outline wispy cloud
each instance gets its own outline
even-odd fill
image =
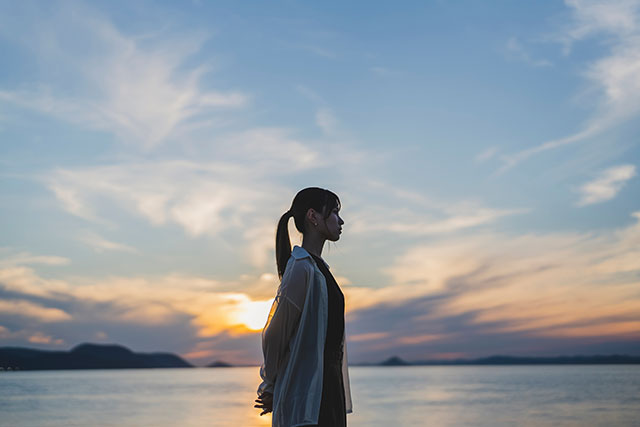
[[[273,249],[274,222],[291,203],[290,197],[298,188],[289,188],[281,182],[300,173],[331,167],[343,171],[354,171],[353,164],[360,163],[366,154],[350,149],[346,144],[306,141],[296,138],[291,130],[279,128],[256,128],[221,136],[208,143],[203,143],[197,157],[217,159],[215,161],[201,160],[165,160],[129,162],[78,168],[61,168],[44,175],[41,180],[54,194],[64,210],[86,220],[103,224],[111,224],[113,219],[106,212],[117,210],[146,219],[150,225],[157,227],[176,224],[190,237],[217,236],[224,232],[238,232],[238,237],[247,239],[243,244],[252,263],[264,263]],[[115,245],[101,242],[93,235],[90,243],[103,249],[116,249]]]
[[[403,77],[403,72],[397,69],[390,68],[385,66],[374,66],[369,68],[369,70],[373,75],[381,78],[384,77]]]
[[[61,322],[71,320],[71,316],[64,311],[57,308],[45,307],[35,303],[23,300],[0,300],[0,314],[22,317],[31,317],[36,319],[41,322]]]
[[[137,253],[138,250],[130,246],[120,243],[115,242],[108,240],[101,236],[93,232],[87,231],[79,235],[79,240],[93,248],[96,252],[111,251],[118,251],[132,253]]]
[[[29,28],[30,37],[23,40],[46,68],[64,64],[66,71],[75,81],[46,80],[35,85],[26,85],[21,89],[0,89],[0,101],[33,110],[90,128],[114,133],[127,142],[134,142],[149,148],[184,130],[210,121],[218,112],[245,106],[249,96],[239,91],[224,92],[201,88],[201,80],[210,70],[207,64],[192,65],[189,61],[200,49],[207,38],[206,34],[194,33],[177,36],[159,33],[141,38],[125,34],[97,13],[85,8],[64,6],[45,19],[46,25]],[[66,39],[71,28],[76,37],[91,43],[92,49],[74,52],[74,42]]]
[[[519,353],[556,352],[591,343],[628,342],[638,339],[640,304],[637,291],[640,268],[640,212],[636,212],[634,223],[626,227],[594,233],[560,233],[511,235],[489,231],[478,231],[431,244],[420,243],[398,254],[384,271],[389,280],[388,287],[371,288],[353,284],[343,287],[347,300],[347,323],[353,360],[366,360],[370,355],[397,354],[410,358],[426,358],[438,354],[484,355],[499,352]],[[277,279],[269,273],[222,281],[195,276],[173,274],[157,277],[76,278],[60,282],[43,277],[28,267],[0,268],[0,292],[10,292],[14,298],[0,306],[3,315],[24,319],[22,331],[4,331],[5,340],[26,339],[37,332],[70,342],[77,336],[94,336],[100,332],[126,344],[140,339],[140,335],[165,337],[167,330],[180,331],[180,340],[165,340],[164,349],[203,358],[224,355],[245,362],[259,362],[259,335],[256,331],[266,316]],[[69,331],[48,327],[68,317],[73,317]]]
[[[332,110],[328,108],[320,108],[316,113],[315,117],[316,123],[322,130],[326,135],[334,135],[336,132],[338,124],[338,121],[334,114]]]
[[[255,133],[244,139],[236,137],[233,150],[237,150],[241,141],[246,142],[248,148],[256,158],[254,165],[231,162],[166,161],[108,165],[100,167],[57,170],[45,178],[46,185],[51,188],[65,210],[74,215],[102,223],[111,221],[97,213],[109,206],[145,219],[154,227],[177,223],[189,236],[215,236],[224,231],[238,231],[247,238],[246,244],[249,258],[255,262],[266,262],[266,255],[271,249],[273,226],[267,231],[266,218],[276,217],[291,201],[285,199],[291,191],[275,181],[283,164],[292,164],[290,170],[282,173],[292,173],[299,169],[318,166],[313,160],[315,154],[302,146],[295,147],[296,142],[284,140],[285,149],[276,144],[276,134],[259,134]],[[83,240],[96,249],[134,251],[132,247],[108,241],[96,235],[84,236]],[[274,194],[280,194],[282,199],[280,204],[274,202]],[[74,195],[71,201],[62,195]],[[267,237],[271,244],[266,245]]]
[[[37,264],[52,265],[67,265],[71,262],[68,258],[57,256],[50,256],[34,255],[28,252],[15,253],[4,258],[0,259],[0,266],[16,266]],[[9,252],[10,248],[4,248],[0,251],[0,255],[3,252]]]
[[[187,353],[193,350],[198,342],[206,341],[210,344],[223,338],[233,348],[232,341],[237,340],[243,349],[238,361],[258,361],[259,331],[263,326],[274,296],[260,297],[260,289],[267,283],[273,293],[275,278],[268,275],[250,276],[234,281],[218,281],[203,277],[175,274],[158,277],[144,277],[76,278],[64,281],[54,281],[41,276],[31,268],[0,268],[0,315],[5,319],[20,319],[9,323],[20,327],[0,330],[0,339],[45,344],[55,344],[60,340],[74,343],[77,337],[106,336],[130,345],[127,339],[129,332],[137,330],[146,335],[153,331],[157,339],[166,340],[165,333],[166,328],[186,329],[168,350]],[[58,322],[67,322],[68,330],[50,326]],[[251,294],[251,289],[258,289],[257,297]],[[3,298],[9,293],[13,298]],[[246,348],[249,341],[253,344]],[[189,337],[185,345],[185,336]]]
[[[355,233],[367,233],[375,231],[385,231],[416,236],[451,233],[470,228],[491,224],[504,217],[528,212],[524,209],[503,210],[477,207],[471,209],[466,213],[441,214],[430,219],[425,219],[425,215],[401,210],[394,212],[387,212],[377,216],[362,214],[351,223],[351,231]]]
[[[37,332],[28,337],[28,342],[36,344],[51,344],[60,345],[64,343],[64,340],[60,339],[54,339],[52,336],[44,334],[40,332]]]
[[[627,227],[596,233],[555,233],[514,236],[492,232],[469,233],[465,236],[429,244],[419,244],[398,255],[391,266],[386,269],[391,285],[376,289],[353,286],[346,287],[350,331],[359,337],[355,346],[360,355],[375,350],[404,354],[408,357],[422,357],[431,353],[464,352],[475,355],[499,352],[523,353],[541,351],[535,343],[542,339],[546,352],[562,351],[570,340],[574,345],[584,338],[596,342],[637,340],[640,323],[640,299],[637,294],[640,265],[640,211],[633,215],[635,222]],[[482,341],[492,343],[488,347]],[[388,337],[376,334],[387,333]]]
[[[488,148],[476,155],[475,160],[476,163],[482,163],[494,157],[499,151],[498,147],[493,146]]]
[[[579,207],[603,202],[613,199],[620,191],[623,187],[625,183],[636,175],[636,169],[634,165],[619,165],[602,171],[595,179],[583,185],[579,190],[582,195],[581,199],[578,203]]]
[[[324,104],[325,102],[322,96],[318,93],[312,89],[307,86],[299,84],[295,86],[296,91],[309,100],[317,104]]]
[[[536,154],[579,142],[600,134],[613,126],[637,116],[640,112],[640,81],[637,77],[640,73],[640,1],[634,0],[611,2],[602,2],[586,0],[571,0],[566,2],[573,14],[572,23],[555,39],[564,44],[568,54],[573,44],[593,36],[603,37],[609,47],[608,55],[596,60],[588,65],[584,74],[593,89],[600,97],[595,113],[583,126],[579,131],[563,137],[551,140],[515,153],[503,155],[501,159],[503,164],[496,173],[503,173]]]
[[[626,0],[605,2],[593,0],[565,0],[566,4],[571,7],[574,13],[574,21],[563,35],[568,49],[570,49],[573,42],[583,39],[593,34],[614,32],[622,36],[626,35],[630,35],[636,32],[640,23],[638,20],[638,14],[640,3],[636,0]]]
[[[518,39],[512,36],[506,43],[506,50],[508,55],[513,58],[526,63],[535,67],[547,67],[552,65],[552,63],[545,59],[534,59],[529,53]]]
[[[150,162],[111,165],[91,168],[58,170],[47,178],[49,186],[58,197],[59,193],[56,189],[64,188],[66,193],[75,193],[74,203],[70,206],[65,198],[58,198],[69,213],[77,215],[77,206],[81,206],[83,211],[92,212],[104,202],[115,203],[123,209],[146,218],[153,225],[161,225],[172,222],[182,226],[188,234],[195,236],[206,234],[214,235],[222,229],[239,222],[239,217],[255,212],[261,200],[273,189],[272,184],[253,182],[259,175],[249,168],[227,163],[179,161]]]
[[[388,199],[386,203],[377,206],[370,200],[362,203],[367,206],[355,212],[349,223],[350,232],[361,234],[383,231],[414,236],[423,236],[454,233],[459,231],[492,224],[504,217],[526,213],[528,209],[519,208],[505,209],[486,207],[481,202],[473,200],[446,201],[436,200],[422,193],[391,186],[380,182],[370,182],[368,187],[375,194],[384,191]]]
[[[22,330],[12,331],[5,327],[0,326],[0,340],[5,340],[9,339],[20,340],[20,342],[26,342],[38,345],[44,345],[49,346],[53,345],[58,346],[64,344],[64,340],[59,338],[55,338],[52,336],[39,331],[28,331]]]

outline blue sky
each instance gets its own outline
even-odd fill
[[[325,257],[346,293],[350,354],[353,361],[375,361],[396,354],[409,359],[482,356],[499,353],[541,355],[614,352],[640,354],[640,179],[640,1],[620,1],[470,2],[269,2],[3,2],[0,6],[0,150],[2,238],[0,242],[0,344],[65,349],[84,341],[121,343],[140,351],[171,350],[199,364],[215,359],[254,363],[260,361],[259,327],[277,285],[273,248],[275,225],[299,188],[321,185],[340,194],[346,226],[341,241],[325,248]]]

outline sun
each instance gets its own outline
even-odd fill
[[[272,305],[273,299],[261,301],[252,301],[248,299],[239,303],[235,310],[234,317],[236,322],[245,326],[252,331],[259,331],[264,327]]]

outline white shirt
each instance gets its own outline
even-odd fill
[[[324,360],[323,356],[327,325],[328,309],[328,298],[325,278],[308,252],[301,247],[295,245],[289,259],[266,325],[262,333],[262,341],[264,362],[259,372],[263,380],[258,389],[259,396],[264,392],[271,392],[273,396],[272,427],[292,427],[313,424],[317,424],[321,401]],[[347,361],[346,345],[343,334],[344,357],[342,367],[345,396],[346,412],[351,414],[352,408]]]

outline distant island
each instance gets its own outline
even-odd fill
[[[234,365],[228,363],[223,361],[215,361],[211,363],[205,366],[211,368],[228,367],[234,367]]]
[[[121,345],[83,343],[67,351],[50,351],[19,347],[0,347],[0,370],[62,370],[85,369],[135,369],[158,368],[193,368],[194,366],[177,355],[165,352],[149,353],[137,353]],[[439,359],[415,361],[407,361],[395,355],[379,363],[356,363],[351,366],[450,366],[473,365],[563,365],[612,364],[640,364],[640,356],[617,355],[569,356],[545,357],[524,357],[497,355],[488,357],[473,359]],[[237,365],[218,360],[205,366],[212,368],[253,366],[251,365]]]
[[[129,369],[152,368],[189,368],[194,366],[178,356],[170,353],[136,353],[123,346],[85,343],[79,345],[68,351],[49,351],[18,347],[0,347],[0,369],[5,370],[60,370],[83,369]]]
[[[467,365],[548,365],[601,364],[640,364],[640,356],[618,355],[569,356],[545,357],[520,357],[496,355],[490,357],[474,359],[458,359],[444,360],[440,359],[409,362],[402,359],[400,357],[394,356],[380,363],[368,364],[362,364],[362,366],[444,366]]]

